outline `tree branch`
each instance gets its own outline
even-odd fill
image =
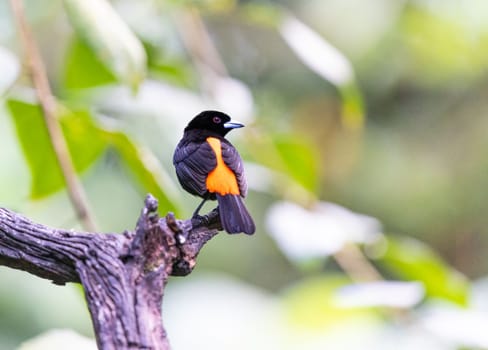
[[[157,216],[157,200],[148,194],[135,230],[119,234],[85,233],[51,228],[34,222],[5,208],[0,208],[0,264],[26,271],[59,284],[73,282],[82,283],[93,323],[99,349],[144,349],[165,350],[170,348],[162,322],[162,300],[165,286],[169,275],[181,276],[189,274],[195,265],[197,255],[204,244],[221,230],[220,218],[215,210],[200,219],[179,221],[170,213],[164,219]]]
[[[47,76],[45,67],[29,26],[26,20],[24,8],[22,0],[10,0],[12,11],[19,30],[19,34],[28,64],[29,72],[39,100],[43,113],[45,123],[56,159],[59,165],[66,184],[68,194],[75,210],[84,228],[90,231],[96,231],[96,226],[95,221],[89,207],[84,190],[79,181],[63,134],[57,118],[57,104],[55,99],[51,92]]]

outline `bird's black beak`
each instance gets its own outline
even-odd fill
[[[229,129],[239,128],[244,127],[244,124],[234,121],[230,121],[223,124],[224,128]]]

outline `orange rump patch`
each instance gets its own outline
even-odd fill
[[[209,192],[213,193],[217,193],[221,195],[231,194],[235,195],[239,195],[240,193],[236,177],[234,173],[224,162],[222,158],[222,154],[221,143],[219,139],[212,137],[208,137],[206,140],[211,147],[214,152],[216,156],[217,164],[215,168],[208,174],[206,181],[206,186]]]

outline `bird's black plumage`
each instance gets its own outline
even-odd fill
[[[204,111],[192,119],[184,131],[183,137],[178,144],[174,154],[173,161],[178,179],[183,188],[191,194],[201,197],[204,201],[209,199],[218,201],[220,216],[223,228],[229,233],[237,233],[241,232],[252,234],[255,230],[255,225],[247,209],[244,204],[243,199],[247,194],[247,186],[242,159],[236,149],[224,136],[234,128],[242,127],[242,124],[232,122],[230,117],[222,112],[214,111]],[[194,215],[198,214],[199,207]]]

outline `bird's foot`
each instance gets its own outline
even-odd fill
[[[208,216],[206,215],[201,215],[195,214],[191,219],[192,227],[196,227],[208,225],[209,221],[208,220]]]

